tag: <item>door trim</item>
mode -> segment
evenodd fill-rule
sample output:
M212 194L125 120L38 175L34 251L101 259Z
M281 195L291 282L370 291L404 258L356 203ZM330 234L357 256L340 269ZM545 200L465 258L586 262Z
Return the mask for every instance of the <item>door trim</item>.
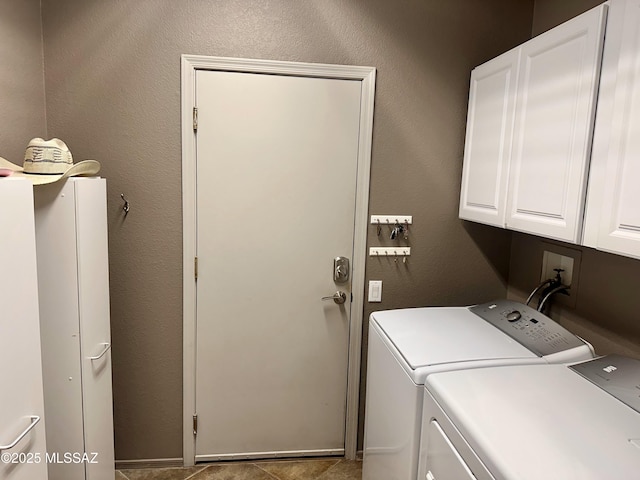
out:
M352 267L352 284L353 300L351 305L347 383L345 439L345 455L347 459L356 459L362 336L368 207L376 69L372 67L321 64L203 56L197 55L181 55L182 187L183 224L183 459L185 467L195 464L195 439L192 425L195 412L196 364L196 289L194 273L194 260L196 252L196 140L193 129L193 112L196 90L195 79L197 70L212 70L357 80L361 82L360 128L357 167L354 241Z

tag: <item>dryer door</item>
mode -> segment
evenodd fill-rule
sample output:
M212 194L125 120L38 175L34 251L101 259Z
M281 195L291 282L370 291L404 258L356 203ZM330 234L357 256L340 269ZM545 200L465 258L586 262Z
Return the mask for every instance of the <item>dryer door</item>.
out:
M476 478L435 419L429 423L428 430L428 445L426 455L426 475L424 479L417 480L476 480Z

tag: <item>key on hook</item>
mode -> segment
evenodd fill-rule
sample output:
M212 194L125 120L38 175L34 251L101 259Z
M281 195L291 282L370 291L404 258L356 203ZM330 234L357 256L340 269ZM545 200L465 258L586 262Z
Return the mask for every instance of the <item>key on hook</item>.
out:
M395 240L404 230L404 228L402 224L396 223L395 226L392 231L390 237L391 240Z

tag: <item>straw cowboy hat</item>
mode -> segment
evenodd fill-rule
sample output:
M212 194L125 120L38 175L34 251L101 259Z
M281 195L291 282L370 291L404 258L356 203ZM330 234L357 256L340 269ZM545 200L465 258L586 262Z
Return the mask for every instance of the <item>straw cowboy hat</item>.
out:
M72 176L89 176L96 175L100 169L100 163L95 160L84 160L74 165L71 153L65 143L57 138L46 141L41 138L34 138L29 143L25 152L23 167L14 164L0 156L0 177L9 175L27 178L35 185L48 184Z

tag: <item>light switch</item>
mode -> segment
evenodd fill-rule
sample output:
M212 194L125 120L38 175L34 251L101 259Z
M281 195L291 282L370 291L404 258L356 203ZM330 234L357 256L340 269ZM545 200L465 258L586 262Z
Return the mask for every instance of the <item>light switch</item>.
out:
M381 302L382 294L382 281L373 280L369 282L368 302Z

